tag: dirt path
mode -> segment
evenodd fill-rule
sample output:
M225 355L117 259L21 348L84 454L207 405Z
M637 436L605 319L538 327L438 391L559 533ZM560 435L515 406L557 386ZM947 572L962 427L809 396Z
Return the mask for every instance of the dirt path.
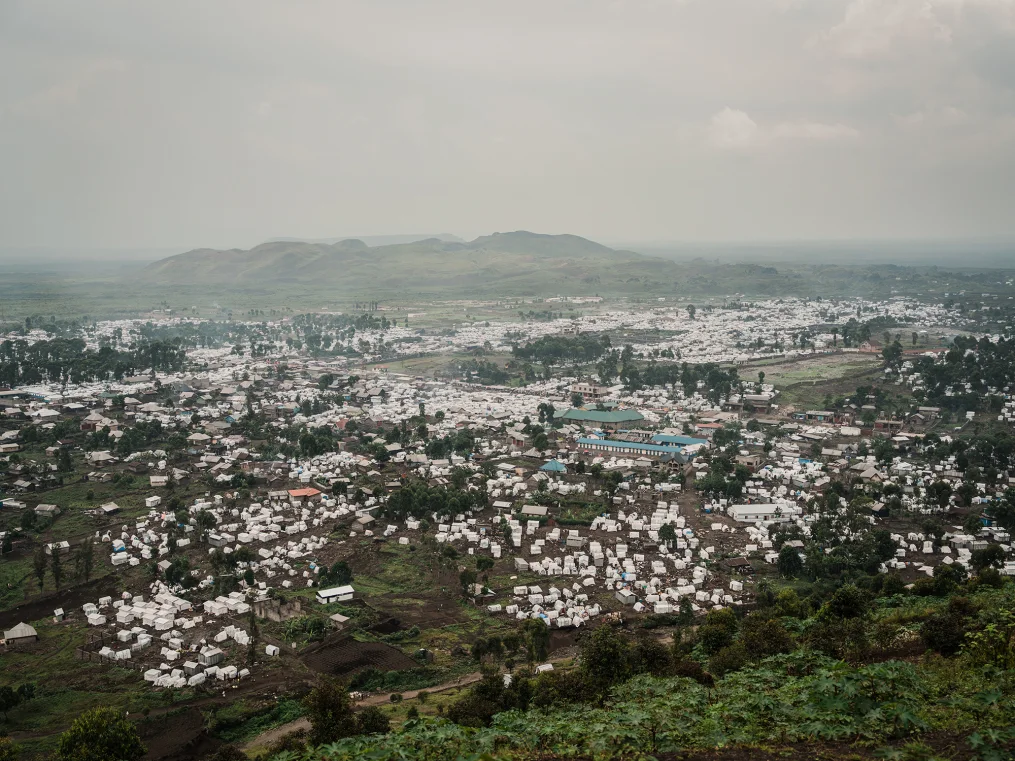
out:
M266 731L242 746L244 750L248 750L267 746L291 732L309 729L311 724L305 717L301 718ZM473 672L453 681L429 688L401 692L404 700L410 700L418 697L419 692L424 691L432 694L466 686L481 681L482 675L478 672ZM379 693L369 695L354 703L354 710L389 704L392 693Z
M291 732L310 728L310 722L305 718L301 718L262 733L242 746L243 751L265 747ZM457 679L433 687L401 692L404 700L416 699L422 690L430 694L468 686L482 680L481 672L472 672ZM380 693L368 696L354 703L353 709L357 710L371 706L378 706L390 703L390 696L395 693ZM572 648L557 648L558 654L544 662L556 664L572 660L575 656Z

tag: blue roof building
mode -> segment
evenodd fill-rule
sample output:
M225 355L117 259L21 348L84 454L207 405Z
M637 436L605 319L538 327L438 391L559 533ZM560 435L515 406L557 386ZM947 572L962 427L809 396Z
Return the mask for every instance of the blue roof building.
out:
M540 471L556 473L566 473L567 469L565 465L557 460L554 459L547 462L540 467Z
M576 440L579 448L595 452L611 453L623 456L641 456L659 458L677 458L682 462L686 462L690 458L682 453L683 447L676 445L663 445L657 444L582 437Z

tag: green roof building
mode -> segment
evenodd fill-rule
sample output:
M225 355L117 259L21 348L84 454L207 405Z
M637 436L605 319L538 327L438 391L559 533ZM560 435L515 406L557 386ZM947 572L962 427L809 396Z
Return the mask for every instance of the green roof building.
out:
M573 408L564 413L559 419L566 422L598 427L607 430L614 430L622 426L631 426L640 424L644 419L643 415L637 411L632 409L604 410L577 408Z

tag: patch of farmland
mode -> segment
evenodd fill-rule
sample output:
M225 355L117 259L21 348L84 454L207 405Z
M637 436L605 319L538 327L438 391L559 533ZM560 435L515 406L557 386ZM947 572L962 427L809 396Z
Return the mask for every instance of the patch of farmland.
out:
M302 656L302 660L308 668L319 673L342 677L349 676L359 671L369 668L385 671L403 670L417 668L419 664L394 647L380 642L360 642L344 636L327 640L312 648Z

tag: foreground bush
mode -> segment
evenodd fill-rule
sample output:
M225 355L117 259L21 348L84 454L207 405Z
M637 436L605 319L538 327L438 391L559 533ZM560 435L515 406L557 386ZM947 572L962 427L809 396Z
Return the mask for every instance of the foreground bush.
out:
M733 672L709 688L687 678L657 678L642 674L614 688L603 706L575 705L554 710L507 711L493 716L490 727L464 727L443 719L408 721L402 731L382 736L351 738L319 748L310 754L286 753L277 755L274 761L350 761L367 757L377 761L424 757L430 761L451 761L465 755L488 753L499 759L535 759L552 755L565 758L631 756L727 746L811 742L859 742L869 746L908 742L926 732L941 731L969 735L975 743L989 737L1004 738L1015 714L1015 675L992 667L934 657L919 665L898 661L855 667L810 650L770 657L756 666Z

